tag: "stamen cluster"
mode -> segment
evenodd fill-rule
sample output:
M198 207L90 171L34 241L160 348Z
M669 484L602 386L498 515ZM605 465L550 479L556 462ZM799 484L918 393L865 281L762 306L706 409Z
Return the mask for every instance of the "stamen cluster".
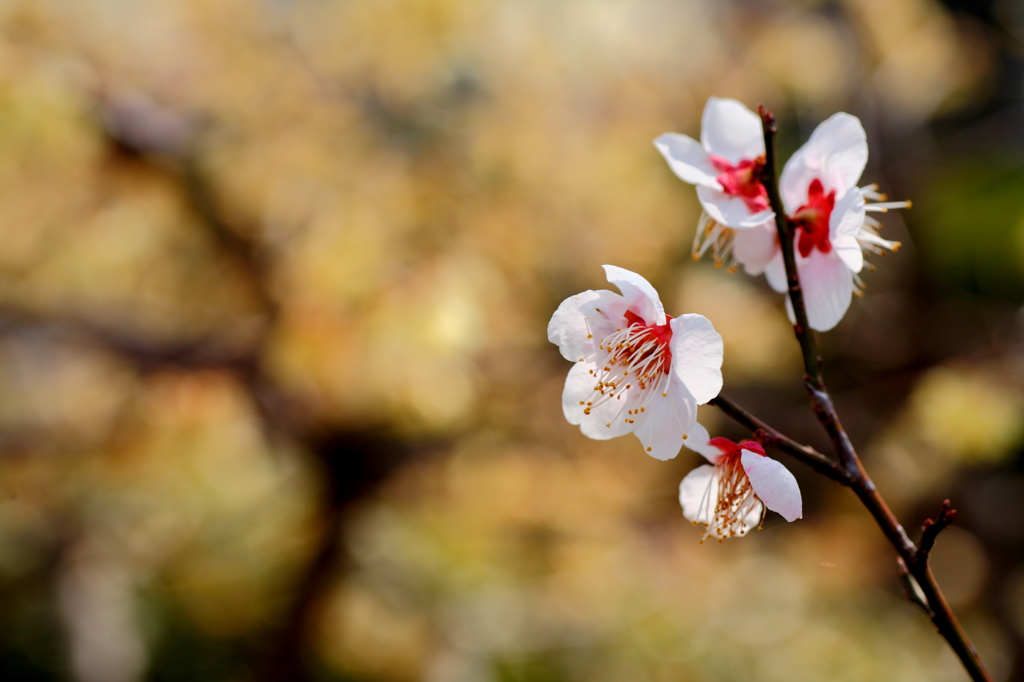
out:
M605 353L604 361L588 371L596 380L593 391L598 394L592 401L583 401L585 415L590 415L594 407L612 399L620 400L627 395L625 423L634 424L636 416L646 411L651 398L659 394L666 398L672 356L669 344L672 334L669 324L651 327L638 320L625 329L618 328L599 344L595 354Z
M698 525L700 518L704 528L701 544L709 537L716 537L721 543L724 539L745 535L752 526L752 519L756 517L757 529L761 528L765 513L765 506L758 497L742 464L742 451L746 450L765 456L762 446L754 441L746 441L736 444L724 438L711 439L710 444L721 449L723 454L716 461L714 474L709 481L693 524Z

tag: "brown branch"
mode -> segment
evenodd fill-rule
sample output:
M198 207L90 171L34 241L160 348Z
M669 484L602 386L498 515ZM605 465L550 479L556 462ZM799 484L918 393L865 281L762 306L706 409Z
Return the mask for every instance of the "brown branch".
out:
M901 588L905 597L912 603L918 606L931 618L933 614L922 592L920 587L914 579L902 558L897 557L897 566L901 582Z
M766 152L766 161L762 179L773 210L787 276L788 292L795 319L793 329L802 351L805 373L805 384L813 411L828 435L851 488L871 514L896 551L906 569L920 587L932 621L954 651L974 682L992 682L991 678L945 599L928 565L927 558L936 534L952 522L952 510L945 506L938 520L926 525L922 539L923 553L910 539L873 484L840 422L821 372L821 361L813 333L809 327L794 251L794 226L787 218L779 193L774 144L777 129L774 115L764 107L759 106Z
M803 294L797 273L794 249L794 227L787 218L784 206L781 200L778 183L777 166L774 139L777 129L776 123L773 113L760 104L757 109L761 117L765 144L766 160L762 177L762 183L766 190L774 215L787 276L787 285L795 316L794 332L802 350L806 381L823 388L824 384L821 374L821 359L817 349L814 336L810 329L803 300Z
M956 510L951 508L951 504L948 499L943 501L941 510L936 519L926 519L922 528L922 534L917 547L917 563L927 562L931 550L940 532L949 526L954 522L956 514Z

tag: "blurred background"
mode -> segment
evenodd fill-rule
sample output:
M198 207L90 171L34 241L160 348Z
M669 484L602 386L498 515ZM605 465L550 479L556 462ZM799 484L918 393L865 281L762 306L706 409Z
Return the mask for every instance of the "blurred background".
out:
M802 394L799 356L778 297L759 280L689 261L689 247L699 212L693 189L673 177L650 141L667 130L698 136L702 106L711 94L765 104L778 113L784 157L838 109L862 117L872 153L864 178L915 208L883 217L883 236L905 243L864 277L868 288L836 330L820 337L840 414L884 495L911 532L949 496L960 514L934 550L934 571L997 681L1024 677L1024 5L994 0L221 0L2 0L0 8L0 670L4 680L99 682L177 681L558 682L964 680L964 674L925 616L901 596L892 551L851 494L781 455L804 487L805 519L789 525L770 515L764 531L741 541L705 545L677 507L677 483L699 460L687 450L668 463L645 457L635 438L590 442L561 417L560 393L568 365L545 339L546 321L563 297L605 284L600 266L609 262L638 271L658 286L669 312L707 314L725 339L725 393L792 437L828 449ZM747 436L710 407L700 417L716 435Z

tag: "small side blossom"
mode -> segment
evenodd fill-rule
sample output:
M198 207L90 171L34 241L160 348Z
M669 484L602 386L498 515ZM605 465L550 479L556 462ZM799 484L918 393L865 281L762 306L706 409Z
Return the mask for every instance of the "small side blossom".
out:
M761 181L765 160L764 140L759 117L736 100L711 97L703 110L700 142L682 134L666 133L653 141L677 177L696 186L698 198L704 210L697 229L693 247L693 257L698 260L710 247L717 265L728 264L732 268L745 263L743 256L750 248L741 246L745 232L770 222L774 215L770 208L767 192Z
M781 197L788 219L795 229L795 254L810 326L819 331L831 330L842 318L850 305L852 295L864 287L859 275L864 266L864 251L882 255L887 250L897 251L899 243L881 238L878 234L880 223L867 213L910 207L910 202L887 202L874 185L857 187L868 158L866 134L859 120L850 114L837 113L818 126L806 144L797 151L785 165L779 183ZM787 292L786 274L778 241L765 238L746 256L754 261L766 263L764 271L769 284L780 293ZM786 302L791 320L795 317L788 296Z
M697 405L705 403L718 395L722 385L723 342L710 321L698 314L685 314L674 318L666 314L656 290L640 275L615 266L604 265L608 281L617 286L621 294L606 290L586 291L564 300L548 323L548 337L574 365L569 372L562 395L563 413L570 424L579 425L583 435L602 440L634 432L648 454L660 460L674 458L694 425Z
M766 513L766 508L777 512L790 522L802 517L802 501L799 488L793 475L780 463L767 457L762 446L754 441L743 441L737 444L723 437L710 438L706 430L698 423L693 428L686 446L707 458L710 464L698 467L685 477L680 485L679 497L685 518L703 527L702 543L711 536L721 542L726 538L744 536L751 528L760 527Z

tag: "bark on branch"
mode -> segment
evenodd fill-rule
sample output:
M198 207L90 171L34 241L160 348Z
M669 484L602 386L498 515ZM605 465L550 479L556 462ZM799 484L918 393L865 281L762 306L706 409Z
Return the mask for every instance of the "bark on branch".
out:
M777 128L774 115L763 106L759 106L766 153L766 161L762 179L773 211L787 276L788 294L794 313L793 331L802 351L806 388L812 410L830 439L838 462L788 438L725 398L720 397L711 402L736 421L760 435L764 442L778 447L824 475L852 489L867 509L898 554L898 564L907 599L924 609L957 656L974 682L992 682L991 678L945 599L928 565L929 554L939 533L953 522L955 513L947 499L936 519L926 521L919 544L914 544L887 505L868 475L840 421L822 374L822 364L813 332L809 326L794 250L794 225L787 217L780 197L774 144Z

